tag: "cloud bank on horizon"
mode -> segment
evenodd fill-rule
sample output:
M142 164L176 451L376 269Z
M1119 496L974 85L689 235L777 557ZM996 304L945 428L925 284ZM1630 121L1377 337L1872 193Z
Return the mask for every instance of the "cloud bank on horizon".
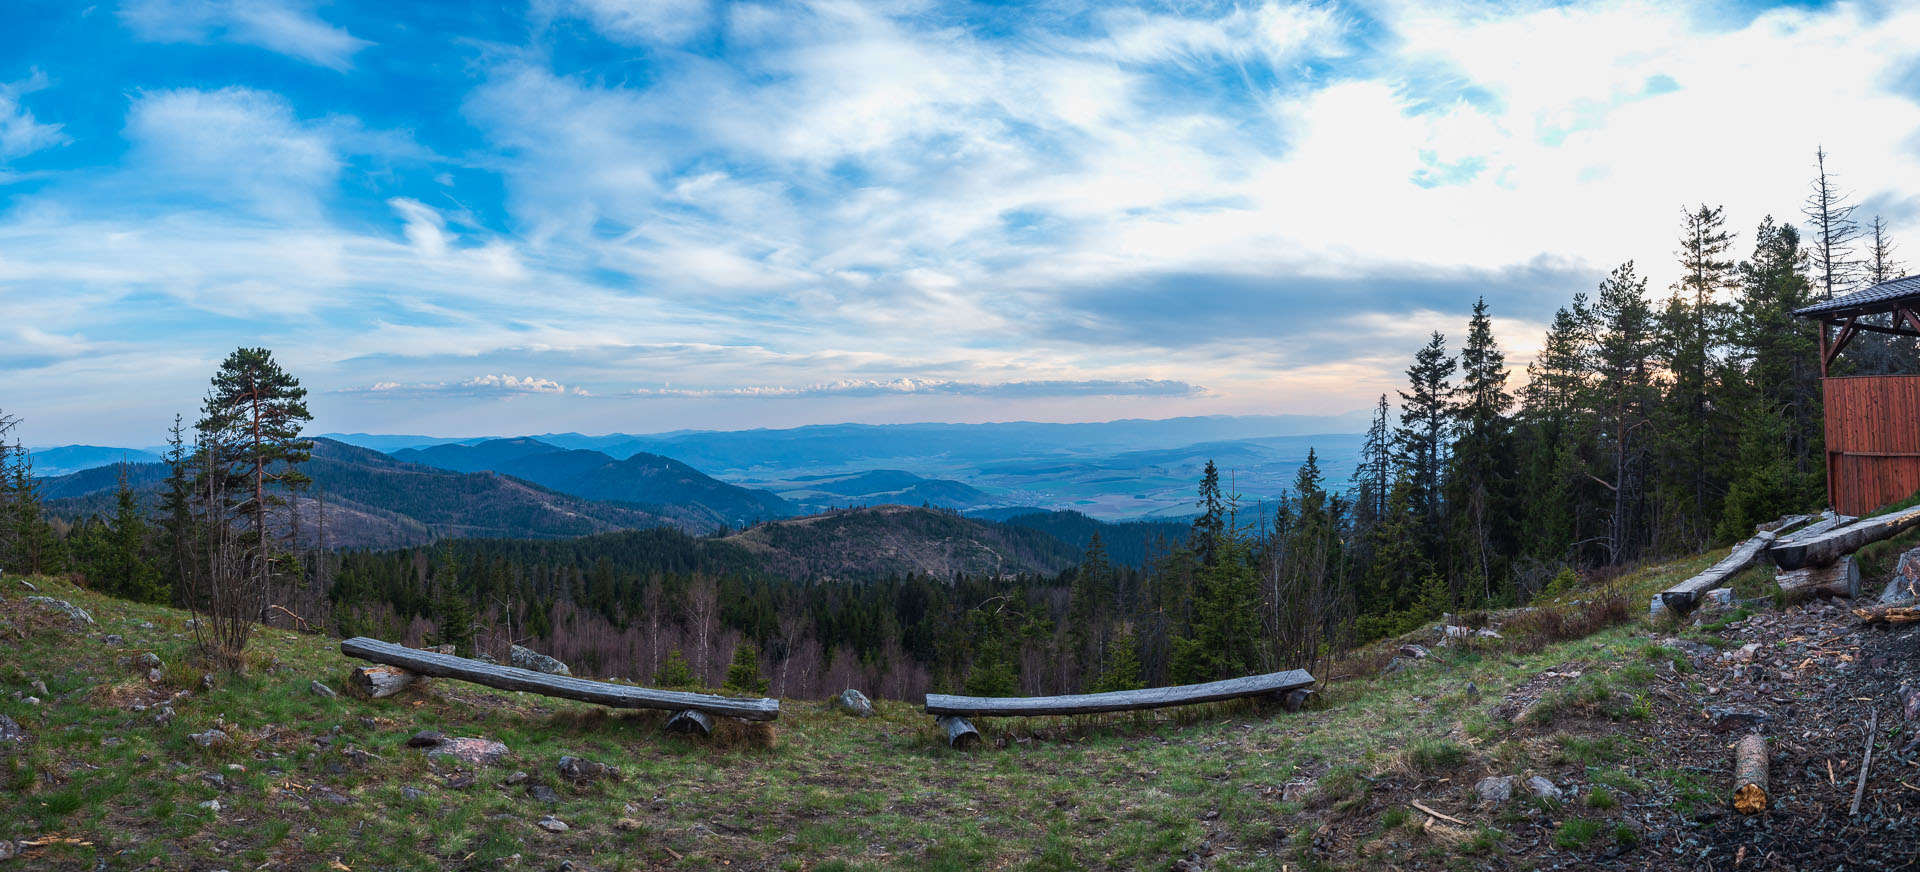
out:
M1343 413L1394 387L1429 330L1460 334L1474 299L1486 296L1511 359L1524 362L1554 309L1629 258L1665 287L1684 205L1724 204L1742 252L1763 215L1796 221L1818 145L1862 208L1920 247L1920 47L1920 10L1904 4L1249 2L971 4L910 0L732 3L686 0L535 0L523 5L314 3L297 0L126 0L114 6L29 2L0 37L0 405L27 420L28 441L154 441L175 410L191 413L217 363L236 345L267 345L311 390L317 428L398 432L621 431L919 420L1079 420L1217 413Z

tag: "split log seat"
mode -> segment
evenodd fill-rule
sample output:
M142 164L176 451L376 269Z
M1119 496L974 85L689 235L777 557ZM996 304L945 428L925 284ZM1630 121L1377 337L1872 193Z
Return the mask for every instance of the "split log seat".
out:
M622 708L657 709L676 712L667 724L671 731L709 733L716 715L752 721L771 721L779 718L779 700L729 697L697 693L651 689L538 672L407 647L360 636L341 642L341 653L414 674L458 679L499 689L532 693ZM364 671L391 675L392 669Z
M1042 697L974 697L940 694L927 694L924 711L935 716L951 747L961 747L979 740L979 734L967 718L990 717L1064 716L1159 708L1255 697L1274 697L1283 701L1291 693L1307 694L1316 681L1306 670L1295 670L1189 685L1097 693Z

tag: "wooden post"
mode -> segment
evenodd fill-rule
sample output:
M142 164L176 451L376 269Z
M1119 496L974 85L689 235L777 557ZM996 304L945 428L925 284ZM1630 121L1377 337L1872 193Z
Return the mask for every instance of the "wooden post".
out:
M1757 733L1743 738L1736 747L1736 787L1734 795L1734 805L1736 810L1744 814L1755 814L1766 810L1769 801L1768 786L1768 751L1765 738Z
M964 718L956 716L942 716L936 719L937 726L946 732L949 746L956 749L962 749L979 743L981 738L978 732L970 722Z

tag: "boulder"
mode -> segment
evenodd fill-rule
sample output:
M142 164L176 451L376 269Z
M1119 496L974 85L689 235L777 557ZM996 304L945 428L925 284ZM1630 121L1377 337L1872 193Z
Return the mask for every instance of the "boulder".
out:
M860 691L849 688L834 697L829 703L829 708L856 717L870 717L875 713L871 701Z
M1538 775L1530 777L1525 784L1532 794L1540 798L1558 801L1564 797L1564 791L1547 778Z
M1883 605L1899 605L1911 603L1920 599L1920 548L1914 548L1902 554L1898 561L1895 571L1878 600Z
M0 749L6 748L20 744L26 740L27 734L16 722L4 714L0 714Z
M518 645L513 645L510 650L511 665L518 668L558 675L571 675L569 667L557 659Z
M557 803L561 800L558 795L550 786L542 784L533 784L528 787L526 791L529 797L538 802L551 803Z
M66 601L42 596L30 596L25 599L30 603L35 603L50 611L57 611L67 616L75 626L92 625L95 621L86 611Z
M559 761L557 767L560 775L578 784L585 784L603 779L619 780L619 771L607 765L572 756L563 756Z
M1483 802L1500 803L1508 801L1512 796L1514 785L1517 779L1513 776L1488 776L1477 782L1474 788L1475 793L1479 800Z
M547 816L540 819L536 824L542 829L550 833L558 833L566 831L570 828L568 824L558 819L551 816Z
M1431 651L1427 647L1418 644L1410 643L1400 647L1397 653L1401 656L1413 659L1424 659L1431 655Z
M424 730L416 733L409 738L406 743L409 747L424 748L437 747L446 743L447 739L444 735L436 731Z
M427 752L430 758L451 758L472 765L492 765L508 755L510 751L504 744L494 740L470 737L459 737L449 739Z

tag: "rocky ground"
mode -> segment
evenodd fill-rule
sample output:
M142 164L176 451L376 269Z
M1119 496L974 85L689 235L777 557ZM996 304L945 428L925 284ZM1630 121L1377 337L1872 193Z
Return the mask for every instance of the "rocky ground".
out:
M193 664L184 614L96 596L61 580L28 592L9 576L0 598L0 869L366 870L871 869L1413 870L1418 869L1890 870L1920 865L1920 719L1907 690L1920 687L1920 625L1866 626L1842 602L1760 603L1686 623L1647 621L1625 606L1711 562L1710 556L1642 572L1541 608L1466 618L1340 662L1318 708L1297 714L1251 705L1205 706L1144 715L981 722L987 741L969 753L946 750L930 719L906 702L877 700L872 717L848 717L817 701L788 701L773 729L726 723L711 741L662 735L663 719L438 680L382 701L337 694L349 663L326 637L270 631L254 644L246 676L211 676ZM1733 744L1755 730L1771 741L1772 808L1752 817L1732 811ZM1872 720L1874 748L1858 815L1849 813Z

